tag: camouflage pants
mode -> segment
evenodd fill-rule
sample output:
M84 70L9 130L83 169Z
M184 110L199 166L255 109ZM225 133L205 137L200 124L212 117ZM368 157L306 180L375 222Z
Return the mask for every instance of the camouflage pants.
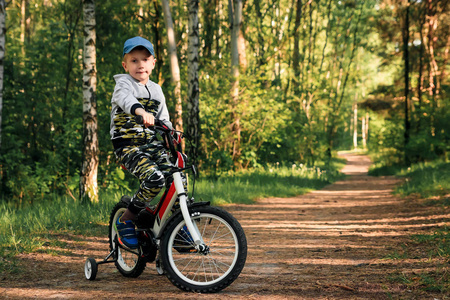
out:
M142 150L137 146L129 146L115 150L115 154L120 164L121 164L133 175L140 180L140 187L133 197L132 202L137 200L143 202L149 202L158 194L165 184L165 177L172 166L168 160L168 155L161 143L155 143L152 147Z

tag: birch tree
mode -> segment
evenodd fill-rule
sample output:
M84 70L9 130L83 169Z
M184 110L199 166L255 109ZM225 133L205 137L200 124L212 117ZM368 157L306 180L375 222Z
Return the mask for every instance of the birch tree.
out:
M97 77L96 70L96 35L95 28L96 24L95 19L95 0L83 0L84 32L83 70L83 155L81 172L80 177L80 198L83 200L88 200L92 202L98 202L97 174L99 161L98 156L99 152L97 130L97 114L96 91Z
M172 81L175 86L174 91L175 103L176 101L175 110L175 118L174 116L175 129L181 131L183 130L182 111L181 89L180 76L180 70L178 62L176 47L175 32L172 18L169 4L169 0L163 0L162 3L168 38L168 48L170 65L171 71Z
M199 23L198 12L199 0L190 0L188 4L189 14L189 22L188 29L189 27L188 46L188 101L187 105L188 109L187 128L187 132L193 143L194 144L190 153L187 154L195 161L198 155L200 135L199 99L199 79L198 75L199 53Z

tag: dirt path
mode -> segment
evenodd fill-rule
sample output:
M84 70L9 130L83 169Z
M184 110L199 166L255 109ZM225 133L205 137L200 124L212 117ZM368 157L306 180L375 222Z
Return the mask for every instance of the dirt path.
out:
M343 171L349 175L347 179L306 195L290 198L276 198L264 199L253 205L233 205L225 208L236 216L246 231L249 248L247 263L241 275L236 282L219 294L203 295L181 292L164 277L157 275L152 263L138 279L123 278L111 264L100 266L96 281L90 282L84 278L83 267L86 257L104 258L108 248L106 237L88 238L81 236L59 236L60 241L68 244L54 256L40 253L21 255L20 260L26 271L14 275L0 275L0 298L15 299L37 298L48 299L214 299L390 299L449 299L440 294L428 294L419 290L409 290L398 281L388 280L402 273L419 273L430 266L425 254L418 253L414 259L385 259L389 255L402 252L402 245L409 242L408 236L415 233L430 233L433 228L450 223L450 212L448 208L422 206L419 201L405 201L391 195L392 190L400 181L390 177L375 178L366 175L370 162L365 156L347 155L348 164Z

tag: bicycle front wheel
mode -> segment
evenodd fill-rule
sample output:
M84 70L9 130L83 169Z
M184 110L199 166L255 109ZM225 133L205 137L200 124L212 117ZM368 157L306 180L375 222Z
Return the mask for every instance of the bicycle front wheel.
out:
M189 291L209 293L217 292L229 286L240 274L245 264L247 253L247 243L244 231L238 222L231 214L220 208L207 206L191 208L192 220L199 230L208 251L200 252L196 250L182 215L175 217L168 226L161 241L161 256L162 266L166 275L173 284L182 290Z

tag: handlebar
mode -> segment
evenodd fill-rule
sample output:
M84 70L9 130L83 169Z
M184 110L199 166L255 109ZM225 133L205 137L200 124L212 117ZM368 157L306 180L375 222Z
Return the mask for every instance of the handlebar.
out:
M169 147L172 157L170 158L173 164L175 164L178 158L178 154L177 152L182 150L180 144L178 144L178 148L177 150L173 142L172 133L174 132L178 134L181 139L184 135L183 132L175 130L166 125L159 119L155 119L155 123L152 127L156 130L160 130L164 133L163 137L166 141ZM177 171L189 170L189 169L193 171L194 177L192 192L192 196L194 194L195 186L195 178L197 175L197 171L194 165L183 168L177 168ZM137 124L143 125L143 116L138 115L133 118Z
M167 143L169 147L169 149L174 159L177 159L177 150L171 137L172 132L176 132L180 134L182 132L178 132L166 125L160 120L159 119L155 119L155 124L151 127L155 129L155 130L159 130L163 132L164 133L163 137ZM139 115L135 115L134 119L137 124L143 125L143 117Z

